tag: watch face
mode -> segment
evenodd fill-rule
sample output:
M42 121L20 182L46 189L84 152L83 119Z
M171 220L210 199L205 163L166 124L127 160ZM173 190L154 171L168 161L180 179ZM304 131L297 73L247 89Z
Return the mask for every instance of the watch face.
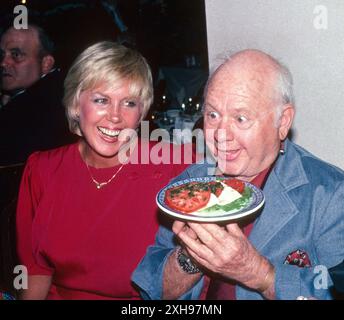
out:
M181 247L178 251L178 253L177 260L180 266L183 271L189 274L193 274L198 273L200 272L199 268L191 261L190 257L189 257L183 253Z
M181 253L179 257L180 263L184 263L183 264L187 263L188 258L187 257L185 254Z

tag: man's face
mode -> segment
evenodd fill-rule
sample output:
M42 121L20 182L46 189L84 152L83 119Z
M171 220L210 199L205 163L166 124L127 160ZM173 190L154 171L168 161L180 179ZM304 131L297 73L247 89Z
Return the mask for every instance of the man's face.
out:
M214 77L208 87L205 102L204 129L205 127L207 145L218 160L218 166L221 172L245 180L250 181L258 174L272 164L278 153L280 145L279 128L276 127L275 111L276 105L272 96L272 80L254 72L250 73L246 70L231 70L224 67Z
M1 72L2 89L9 91L29 87L39 80L42 74L42 67L41 60L39 57L39 44L38 35L35 29L22 30L18 30L11 28L4 33L0 42L0 54L2 74Z

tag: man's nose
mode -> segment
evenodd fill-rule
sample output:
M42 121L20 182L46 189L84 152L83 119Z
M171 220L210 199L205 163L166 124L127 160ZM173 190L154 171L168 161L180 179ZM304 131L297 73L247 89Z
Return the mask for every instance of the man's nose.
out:
M221 121L215 133L215 139L218 141L230 141L234 140L233 124L230 118L226 118L224 117Z
M4 67L10 64L11 59L10 55L3 53L2 55L1 53L0 60L0 66L3 67Z

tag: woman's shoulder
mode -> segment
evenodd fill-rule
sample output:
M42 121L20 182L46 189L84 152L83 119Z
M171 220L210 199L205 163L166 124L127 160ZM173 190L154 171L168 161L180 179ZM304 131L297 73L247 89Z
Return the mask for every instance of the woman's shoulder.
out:
M54 171L60 166L67 162L65 160L71 159L75 153L77 149L77 143L67 145L53 149L44 151L37 151L30 155L27 162L27 167L35 167L39 169L39 171L46 173L50 171Z

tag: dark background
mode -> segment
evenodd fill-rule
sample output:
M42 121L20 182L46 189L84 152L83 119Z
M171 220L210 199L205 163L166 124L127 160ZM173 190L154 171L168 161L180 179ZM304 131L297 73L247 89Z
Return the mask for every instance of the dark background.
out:
M47 29L56 43L56 55L59 66L64 70L68 69L74 58L86 47L98 41L105 40L116 40L139 50L147 59L153 70L154 79L160 66L186 66L186 56L194 55L197 67L208 70L208 65L206 31L204 0L104 0L117 7L117 11L128 30L121 31L109 13L105 10L101 0L90 1L82 0L75 1L59 0L27 0L25 5L29 12L29 22L37 22ZM9 21L13 21L13 8L22 2L1 0L0 7L0 25L2 29Z

